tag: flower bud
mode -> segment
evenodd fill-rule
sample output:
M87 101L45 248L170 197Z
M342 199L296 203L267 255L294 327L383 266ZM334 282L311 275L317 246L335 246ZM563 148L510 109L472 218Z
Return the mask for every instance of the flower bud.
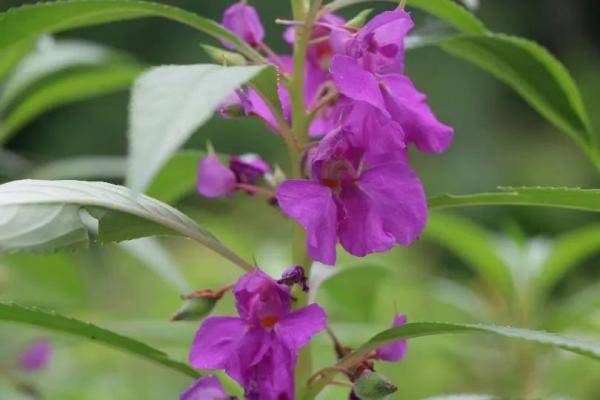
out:
M362 400L379 400L386 399L388 396L397 391L397 386L392 383L384 376L378 373L370 371L365 371L361 377L355 382L353 392L355 396Z

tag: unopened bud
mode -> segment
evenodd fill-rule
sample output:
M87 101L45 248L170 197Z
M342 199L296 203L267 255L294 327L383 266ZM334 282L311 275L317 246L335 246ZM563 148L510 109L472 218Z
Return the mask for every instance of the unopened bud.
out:
M355 382L353 391L356 396L357 397L362 400L382 400L388 398L388 396L397 391L397 387L385 377L377 372L365 371L359 379Z
M189 299L184 302L182 306L175 314L171 319L173 321L196 321L201 319L212 311L218 299L206 297L202 298L197 298Z

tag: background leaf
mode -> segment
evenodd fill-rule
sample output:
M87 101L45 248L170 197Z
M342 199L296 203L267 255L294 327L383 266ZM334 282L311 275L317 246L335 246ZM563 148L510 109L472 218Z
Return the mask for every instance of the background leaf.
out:
M454 253L476 272L492 288L496 288L504 295L506 299L510 299L514 289L509 267L504 262L498 254L493 242L487 232L468 220L457 216L435 213L431 213L424 234L425 239L436 242Z
M10 303L0 303L0 320L27 324L81 337L133 354L164 366L194 378L199 376L198 372L185 364L171 359L163 352L138 341L85 322L33 308L28 308Z
M254 66L224 67L207 64L179 66L165 66L154 68L142 75L134 84L130 108L130 126L128 135L130 149L128 175L128 186L138 191L145 191L154 176L168 159L183 145L198 128L210 118L221 102L234 92L234 90L262 71L266 67Z
M0 14L0 51L20 41L30 40L44 33L53 33L71 29L117 21L127 20L146 17L162 17L182 23L219 39L229 41L242 53L252 59L259 61L263 58L253 49L232 33L215 22L179 8L150 2L123 0L72 0L70 1L58 1L25 5Z
M124 179L126 167L126 158L117 156L84 156L58 160L47 163L38 167L27 173L27 177L35 179L57 180L70 179L95 180L96 179Z
M558 348L588 357L600 361L600 345L575 339L570 339L557 335L549 333L524 329L492 325L431 322L411 323L384 331L376 335L363 345L337 363L334 370L329 369L322 372L319 378L315 380L309 388L308 398L317 394L335 375L341 369L352 365L366 355L381 346L399 339L407 339L425 336L454 333L489 333L514 339L526 341Z
M42 251L85 246L90 242L85 222L81 210L86 209L99 220L99 241L124 240L169 233L191 238L197 241L245 269L253 269L247 263L221 244L216 238L192 220L174 208L144 195L137 194L124 187L101 182L21 180L0 185L0 248L4 251L29 250Z
M174 204L184 196L194 191L197 185L198 163L205 153L200 151L186 150L177 153L168 161L154 177L146 192L150 196L170 204Z
M481 193L466 195L457 195L447 194L429 198L429 205L430 209L466 206L499 205L517 205L534 206L555 207L597 212L600 211L600 190L596 189L565 188L543 187L500 187L500 192Z

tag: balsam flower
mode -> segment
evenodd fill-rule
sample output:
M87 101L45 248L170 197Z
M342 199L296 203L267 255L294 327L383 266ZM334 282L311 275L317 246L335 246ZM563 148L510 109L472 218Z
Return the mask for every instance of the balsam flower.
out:
M404 358L406 354L407 350L407 340L403 339L402 340L398 340L388 344L380 347L376 350L375 357L380 360L392 362L398 361ZM396 314L392 324L392 328L401 326L407 323L407 319L406 315L400 314Z
M453 131L450 127L438 121L427 103L427 97L416 89L411 80L403 75L404 67L404 37L413 25L409 15L403 11L384 12L374 18L354 36L348 36L342 47L345 53L334 56L330 66L331 75L340 93L353 100L366 102L379 109L400 125L405 133L407 142L414 143L421 152L444 152L451 142Z
M196 381L180 395L180 400L229 400L230 398L227 394L224 388L217 377L213 375L208 375L200 378Z
M299 349L309 342L311 337L325 328L327 318L325 313L318 305L314 304L291 312L291 299L289 287L278 283L259 269L242 276L233 289L239 317L212 317L203 321L194 339L189 358L191 365L200 369L222 369L244 387L246 396L251 399L270 400L292 400L294 396L294 370Z
M265 34L264 29L257 12L254 7L241 2L233 5L226 9L222 21L222 25L238 36L251 46L255 47L259 46L262 42ZM236 49L233 45L227 41L221 41L225 46L232 49Z
M229 167L225 166L215 154L210 154L199 162L197 189L200 194L206 197L213 198L220 197L226 195L232 195L236 189L240 188L244 190L244 185L254 186L262 176L269 171L269 167L267 163L258 156L254 154L247 154L239 156L231 156L229 159Z
M350 253L356 256L364 256L370 253L386 251L396 244L408 245L417 239L425 225L427 214L426 198L420 181L408 165L404 152L396 151L381 152L376 150L386 147L393 135L376 135L372 132L357 130L358 134L341 128L326 136L309 156L311 180L286 180L277 190L276 197L283 212L298 221L306 231L308 255L314 260L333 265L336 259L336 245L338 241Z
M19 359L19 363L22 369L29 372L37 371L46 367L50 360L52 353L52 348L49 342L45 340L40 340L33 343L23 350Z

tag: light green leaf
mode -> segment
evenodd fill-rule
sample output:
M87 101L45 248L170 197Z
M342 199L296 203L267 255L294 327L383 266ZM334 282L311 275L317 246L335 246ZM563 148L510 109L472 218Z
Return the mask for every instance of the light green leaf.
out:
M486 333L553 347L565 350L600 361L600 345L580 340L567 338L554 334L538 331L492 325L431 322L410 323L399 327L389 329L378 334L356 350L342 359L332 368L325 368L312 383L305 398L312 398L324 388L335 376L339 371L351 366L363 357L381 346L392 342L396 340L443 334L474 333Z
M211 59L211 60L217 64L225 66L242 66L247 65L247 61L243 56L238 53L233 52L225 50L209 45L201 44L200 46L204 51Z
M509 267L500 258L488 233L468 220L461 217L436 213L431 213L423 237L428 240L434 241L448 249L459 257L493 288L497 288L507 299L511 298L514 289Z
M0 110L4 109L28 87L36 81L57 72L66 70L70 68L91 66L106 65L115 62L119 63L136 64L124 55L104 46L89 42L73 40L56 41L50 37L42 37L38 42L36 50L27 55L18 65L4 85L0 94Z
M466 35L442 40L437 44L447 52L475 64L510 86L547 119L567 134L578 144L596 161L600 161L596 147L589 149L595 141L580 93L569 73L563 65L545 49L532 41L507 35L490 33L485 35Z
M193 239L245 269L252 270L251 266L224 246L210 233L179 211L163 203L144 195L135 193L124 187L100 182L23 180L0 185L0 250L5 251L29 250L36 251L46 251L87 246L90 240L86 224L93 223L93 219L81 211L86 210L99 221L99 238L100 242L127 240L143 237L167 234L175 234Z
M435 16L452 26L463 33L480 34L485 33L486 29L482 23L471 13L463 7L450 0L407 0L407 6L418 8ZM332 12L347 6L370 2L374 0L335 0L324 7L323 13ZM387 0L398 5L399 0Z
M489 395L477 394L456 394L452 395L443 395L441 396L429 397L423 400L498 400L498 398L494 396Z
M572 269L576 267L583 260L600 251L600 224L595 224L564 234L556 239L550 253L542 266L538 284L540 289L545 292L549 290Z
M265 66L248 66L228 67L206 64L156 67L143 74L134 84L130 108L129 147L128 186L140 192L145 191L155 175L165 163L190 137L200 126L208 120L221 103L239 87L263 70Z
M364 321L372 319L374 306L376 300L379 287L385 280L389 278L389 271L384 268L371 265L365 266L342 268L336 273L322 282L318 288L318 294L319 302L325 304L329 313L334 320L357 320ZM315 289L312 285L310 289ZM352 291L347 289L352 287ZM359 297L356 293L360 293Z
M51 180L72 179L90 180L101 179L124 179L126 166L126 161L124 157L114 156L81 156L53 161L38 167L26 174L26 178Z
M197 183L198 164L202 157L206 154L200 151L185 150L177 153L166 163L156 175L146 191L148 195L159 200L170 204L174 204L183 197L195 190Z
M119 245L131 255L139 260L150 270L160 277L167 283L180 293L190 293L192 289L183 276L177 263L162 243L154 238L148 237L124 242Z
M600 283L594 283L581 289L570 295L565 297L560 297L551 304L544 304L545 309L543 314L544 318L542 326L546 329L559 331L567 329L571 330L577 327L577 323L581 322L588 321L596 315L597 310L600 309L600 296L597 295L600 293Z
M0 52L0 81L8 74L12 71L12 70L31 49L34 45L35 40L25 40L3 48Z
M59 106L128 88L141 70L139 66L131 64L120 65L116 64L96 67L91 67L80 70L74 70L64 75L60 74L56 78L42 81L26 96L18 103L14 105L0 123L0 145L8 139L29 122L44 112Z
M231 32L215 22L179 8L151 2L124 0L72 0L37 3L11 9L0 15L0 52L6 47L20 41L31 40L44 33L53 33L83 27L118 21L149 17L161 17L182 23L216 38L230 42L243 54L251 59L258 61L264 60L262 56Z
M501 205L514 205L535 206L554 207L599 212L600 210L600 189L565 188L545 187L499 187L500 192L481 193L466 195L457 195L447 194L433 197L429 199L429 209L468 206Z
M48 312L33 308L28 308L11 303L0 303L0 320L8 322L15 322L39 327L84 338L140 357L164 366L193 378L197 378L199 373L185 364L171 359L163 352L138 341L85 322L62 316L53 312Z

